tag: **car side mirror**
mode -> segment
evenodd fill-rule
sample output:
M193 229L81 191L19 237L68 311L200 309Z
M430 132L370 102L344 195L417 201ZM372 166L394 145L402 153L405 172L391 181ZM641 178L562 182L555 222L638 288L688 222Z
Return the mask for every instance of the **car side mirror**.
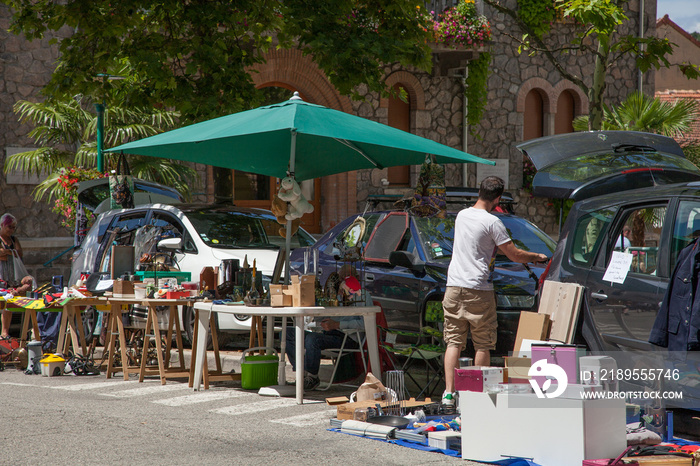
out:
M181 250L182 246L182 238L167 238L158 242L157 247L160 249Z
M421 272L424 270L424 262L416 258L414 254L406 251L392 251L389 256L389 261L390 265L395 266L399 266L407 268L414 271Z

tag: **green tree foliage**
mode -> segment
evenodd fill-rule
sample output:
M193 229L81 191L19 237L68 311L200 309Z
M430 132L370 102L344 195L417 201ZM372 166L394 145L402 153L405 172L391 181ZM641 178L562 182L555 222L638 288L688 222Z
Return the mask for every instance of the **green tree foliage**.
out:
M624 58L634 57L638 68L641 72L671 66L667 57L673 53L675 45L666 38L646 37L640 39L634 34L623 35L619 33L620 27L629 20L625 13L628 0L518 0L518 8L507 8L500 0L483 0L488 5L512 18L521 35L507 33L518 45L520 52L525 51L532 55L541 53L564 78L574 83L589 97L589 130L602 129L603 113L603 99L606 88L605 79L610 68ZM590 54L595 57L595 66L592 81L570 72L566 65L571 53ZM561 29L549 26L552 18L549 14L538 15L533 13L556 5L562 19L576 26L577 32L568 43L561 41ZM700 75L697 65L682 63L678 68L690 79L697 79ZM519 11L525 9L525 15Z
M76 187L71 185L83 180L97 178L103 175L96 171L96 143L97 115L86 109L95 107L78 99L71 99L65 102L50 101L39 103L20 101L15 104L14 109L21 122L35 125L29 134L38 148L34 150L18 153L8 157L4 167L5 172L16 170L40 175L48 173L47 177L36 187L33 193L36 200L56 205L56 211L67 217L63 224L70 226L74 218ZM105 147L113 147L131 140L147 137L176 127L177 113L171 111L137 108L112 107L105 111ZM150 157L128 156L131 174L138 178L153 181L173 187L186 197L190 194L196 178L195 170L174 160ZM105 154L107 171L116 168L118 154Z
M698 119L698 105L695 100L685 99L680 99L674 102L663 101L658 98L651 97L639 92L634 92L618 105L613 107L603 106L604 114L601 129L606 130L619 130L638 131L655 133L677 138L682 138L690 129L692 123ZM587 131L589 126L588 116L581 116L576 119L573 124L575 131Z
M186 122L199 121L253 107L261 96L255 92L249 67L264 61L263 53L274 47L286 48L297 47L312 57L341 93L350 94L356 85L364 82L373 91L385 91L383 64L399 63L428 70L431 64L428 44L429 26L416 11L421 2L413 0L374 0L370 2L358 0L243 0L235 2L219 0L197 0L165 2L149 0L69 0L58 2L47 0L1 0L13 8L12 32L25 34L28 39L38 39L48 32L70 27L71 34L60 40L60 59L51 80L44 90L48 96L59 98L78 94L94 96L119 94L125 105L140 107L160 105L178 109ZM117 74L116 69L124 80L108 82L94 78L99 73Z

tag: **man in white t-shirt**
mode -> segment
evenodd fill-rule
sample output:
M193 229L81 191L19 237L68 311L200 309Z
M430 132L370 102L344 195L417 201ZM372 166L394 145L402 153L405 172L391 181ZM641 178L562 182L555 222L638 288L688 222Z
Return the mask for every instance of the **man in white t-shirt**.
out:
M522 263L547 261L547 255L521 250L514 245L502 221L490 212L499 205L504 188L503 180L492 175L482 181L477 202L471 207L460 211L455 222L454 249L448 271L447 286L443 302L444 318L444 339L447 346L444 358L446 389L442 399L443 404L454 405L454 373L461 352L465 347L470 332L476 353L473 364L480 366L490 366L490 351L495 350L497 330L496 302L491 277L495 256L498 248L512 261Z

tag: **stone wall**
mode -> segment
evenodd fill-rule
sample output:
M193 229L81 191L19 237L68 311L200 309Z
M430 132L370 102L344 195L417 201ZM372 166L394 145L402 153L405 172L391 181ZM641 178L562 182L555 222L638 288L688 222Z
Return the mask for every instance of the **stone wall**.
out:
M56 36L50 34L40 40L29 42L24 37L8 33L11 15L7 5L0 5L0 90L0 160L4 169L8 150L19 147L30 148L32 141L26 136L32 127L19 123L13 109L14 104L21 100L37 101L41 99L39 91L49 80L58 55L56 46L48 42ZM59 217L51 211L50 205L44 202L34 202L32 194L35 184L3 172L0 176L0 213L11 212L18 220L17 235L23 246L27 268L41 283L51 280L52 275L68 274L70 268L69 255L65 255L47 268L42 265L72 245L71 232L61 227ZM69 31L65 30L58 36L65 37Z
M489 159L509 159L508 189L518 201L516 212L534 223L552 236L558 236L558 214L549 199L533 198L522 190L523 166L522 154L514 146L523 140L524 98L530 90L537 89L543 96L545 103L545 136L553 134L557 97L566 89L576 96L578 107L575 114L588 114L588 105L585 93L569 81L564 79L544 57L518 53L516 42L507 35L516 29L509 17L485 6L484 14L490 19L493 30L491 49L492 59L488 84L488 102L480 126L470 129L466 148L467 152ZM412 108L411 132L458 149L463 149L463 86L461 78L438 76L437 69L431 74L395 66L385 69L388 78L402 70L414 78L400 80L401 84L407 86ZM605 99L608 104L618 103L637 88L638 76L633 59L629 56L608 71ZM386 170L374 170L358 174L357 210L362 212L368 195L389 194L410 194L411 190L381 186L381 179L386 177ZM364 100L352 102L354 111L361 116L385 123L388 116L377 94L362 92ZM566 68L590 86L594 67L593 56L581 53L565 56ZM637 29L639 0L629 2L628 21L620 30L621 34L635 33ZM446 170L446 186L463 186L463 168L459 165L447 165ZM569 41L577 31L570 23L560 22L553 25L561 41ZM655 3L647 0L645 32L653 36L655 25ZM466 186L476 186L476 167L470 163L467 167ZM654 91L654 73L646 73L643 80L645 91ZM505 0L504 5L514 8L517 0ZM419 167L413 167L412 182L414 186ZM419 96L424 103L417 102L414 96ZM418 82L418 89L411 89Z

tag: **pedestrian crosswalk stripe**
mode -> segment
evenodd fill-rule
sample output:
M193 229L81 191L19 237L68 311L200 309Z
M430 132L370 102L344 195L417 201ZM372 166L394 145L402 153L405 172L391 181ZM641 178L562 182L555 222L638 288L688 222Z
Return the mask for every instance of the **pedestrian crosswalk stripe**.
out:
M293 406L297 404L295 399L281 398L264 401L249 403L240 405L232 406L210 410L210 412L229 415L239 415L255 413L285 407Z
M135 385L139 383L137 379L128 381L124 381L106 382L105 381L94 383L81 384L61 386L55 386L49 387L55 389L71 391L79 391L86 390L99 389L110 388L123 385Z
M32 384L19 383L5 382L0 382L0 385L22 386L29 387L35 387L38 385Z
M175 384L171 383L166 385L159 385L142 387L106 393L102 393L99 395L123 398L135 397L180 390L190 390L187 384Z
M294 416L282 419L270 420L270 422L295 426L299 427L303 427L321 424L325 423L329 423L329 419L335 416L337 410L334 409L330 410L326 410L313 413Z
M234 390L226 390L228 391L200 392L196 394L177 397L153 401L156 403L168 406L177 407L225 399L252 396L257 396L257 394L253 393L252 394Z

